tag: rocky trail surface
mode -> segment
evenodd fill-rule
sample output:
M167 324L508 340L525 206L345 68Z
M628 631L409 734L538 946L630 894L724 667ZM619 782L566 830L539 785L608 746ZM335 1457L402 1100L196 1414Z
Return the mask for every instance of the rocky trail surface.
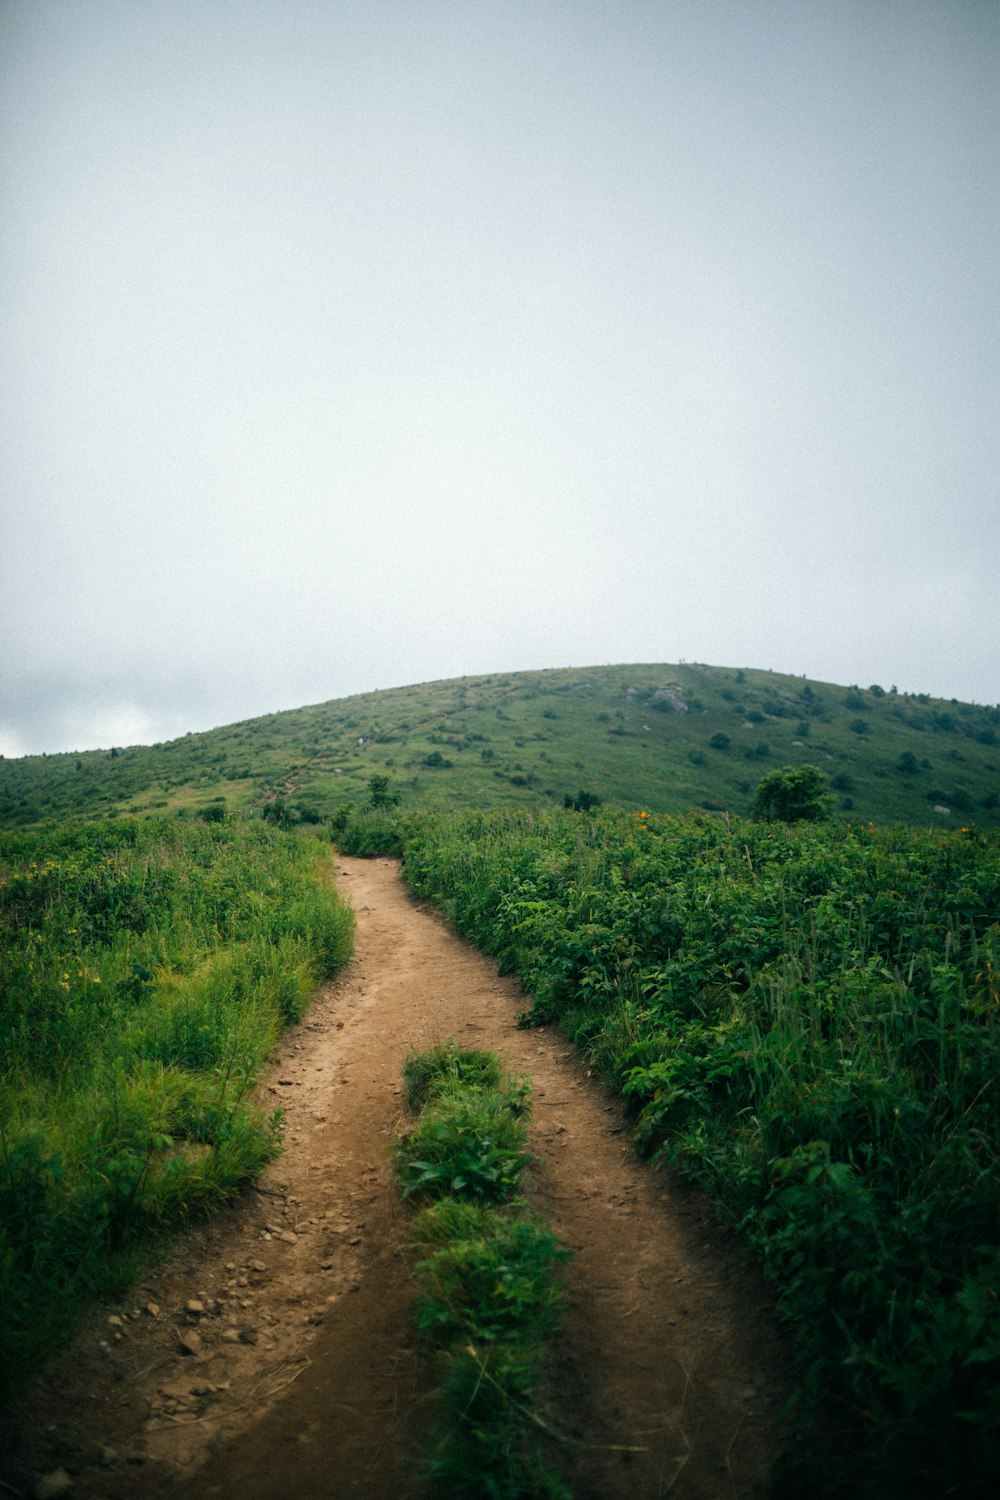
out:
M175 1243L173 1253L117 1304L97 1311L67 1352L51 1363L18 1412L18 1430L4 1433L0 1495L63 1494L102 1500L232 1497L249 1500L360 1496L393 1500L421 1494L414 1459L430 1420L431 1361L413 1333L409 1210L399 1202L392 1171L391 1143L405 1123L400 1073L406 1053L445 1038L494 1049L533 1083L531 1190L574 1255L566 1275L567 1309L550 1385L551 1420L569 1437L563 1471L577 1499L760 1500L780 1445L774 1418L787 1393L787 1365L767 1289L698 1192L633 1157L620 1103L602 1090L556 1030L516 1028L525 1000L515 980L496 977L493 964L457 939L441 917L411 900L393 862L339 859L338 878L358 913L357 957L345 977L320 991L305 1020L286 1035L263 1086L266 1099L286 1113L286 1150L257 1188Z

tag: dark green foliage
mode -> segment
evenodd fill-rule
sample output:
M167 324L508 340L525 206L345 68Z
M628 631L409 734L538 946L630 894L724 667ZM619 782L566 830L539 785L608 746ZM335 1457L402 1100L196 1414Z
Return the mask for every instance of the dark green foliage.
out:
M989 1494L1000 1480L1000 1358L995 1297L1000 1237L1000 839L980 832L926 833L864 825L664 819L600 810L587 822L558 811L415 821L408 828L404 868L417 895L440 903L462 932L486 949L534 995L533 1018L559 1021L634 1108L640 1144L676 1162L715 1193L767 1264L802 1353L802 1404L823 1403L842 1423L856 1472L854 1493L893 1497Z
M601 798L595 794L580 789L575 796L566 793L563 799L563 808L586 812L601 805Z
M424 1210L414 1222L414 1232L426 1255L414 1269L422 1288L417 1307L418 1327L437 1341L448 1343L463 1337L482 1345L513 1336L535 1340L549 1336L556 1327L562 1299L550 1273L555 1264L570 1259L548 1227L525 1213L515 1215L448 1197Z
M277 798L265 804L262 810L262 816L264 821L279 829L288 829L295 825L296 817L293 809L284 798Z
M531 1160L525 1149L520 1112L514 1110L506 1089L470 1087L459 1081L433 1089L417 1127L399 1144L398 1169L403 1194L437 1197L445 1194L482 1201L500 1201L513 1195L520 1175Z
M309 803L301 802L296 802L293 808L297 819L302 825L314 827L322 823L323 819L318 810Z
M389 808L399 805L400 795L392 789L390 779L386 774L373 774L368 781L368 793L367 810Z
M340 839L346 831L356 811L354 802L347 802L341 804L336 808L329 821L331 834L335 840Z
M811 764L797 767L784 767L771 772L758 783L754 796L753 815L756 820L789 822L820 819L826 816L829 808L828 781L824 772Z
M397 856L402 852L401 831L401 819L391 809L381 808L363 812L347 819L341 831L335 834L337 844L343 853L360 857Z

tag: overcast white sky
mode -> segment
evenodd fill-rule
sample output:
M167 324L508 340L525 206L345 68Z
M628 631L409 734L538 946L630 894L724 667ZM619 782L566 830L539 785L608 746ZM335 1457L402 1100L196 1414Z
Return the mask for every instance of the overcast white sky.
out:
M998 326L1000 4L990 0L264 0L0 0L0 631L0 750L8 754L141 742L377 687L494 670L688 658L993 702L1000 700Z

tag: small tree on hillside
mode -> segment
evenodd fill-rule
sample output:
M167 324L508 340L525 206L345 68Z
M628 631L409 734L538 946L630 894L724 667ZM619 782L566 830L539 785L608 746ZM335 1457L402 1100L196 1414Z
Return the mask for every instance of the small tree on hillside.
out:
M400 799L399 794L391 789L390 778L383 774L373 774L368 781L368 791L369 795L367 809L389 808L398 805Z
M563 799L563 807L568 810L589 811L601 805L601 798L595 794L590 793L584 790L579 790L575 797L570 794L566 794Z
M786 822L823 819L827 815L832 801L828 792L828 778L820 768L808 764L797 767L782 767L767 774L758 784L755 791L752 814L755 820Z

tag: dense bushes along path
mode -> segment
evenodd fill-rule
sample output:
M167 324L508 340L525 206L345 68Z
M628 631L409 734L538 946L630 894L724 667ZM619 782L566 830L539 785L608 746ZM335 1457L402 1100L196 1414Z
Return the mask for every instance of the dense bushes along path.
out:
M565 1473L578 1500L761 1497L778 1450L772 1419L786 1392L767 1291L695 1192L632 1159L619 1105L587 1076L563 1039L551 1029L518 1031L514 1019L525 1003L515 980L497 978L492 964L456 939L440 918L412 903L392 862L342 859L339 878L357 913L357 958L347 977L325 991L282 1047L269 1086L287 1111L287 1149L255 1196L182 1245L175 1259L96 1323L35 1393L26 1416L35 1435L0 1475L24 1489L31 1475L63 1465L76 1477L78 1497L233 1496L254 1500L353 1495L389 1500L420 1492L411 1462L427 1420L429 1365L412 1332L410 1219L392 1181L391 1143L401 1123L400 1071L406 1054L446 1036L497 1051L534 1081L531 1185L572 1254L564 1329L547 1399L556 1421L585 1445L569 1455ZM197 1332L195 1355L178 1352L187 1332ZM123 1320L109 1339L108 1314Z

